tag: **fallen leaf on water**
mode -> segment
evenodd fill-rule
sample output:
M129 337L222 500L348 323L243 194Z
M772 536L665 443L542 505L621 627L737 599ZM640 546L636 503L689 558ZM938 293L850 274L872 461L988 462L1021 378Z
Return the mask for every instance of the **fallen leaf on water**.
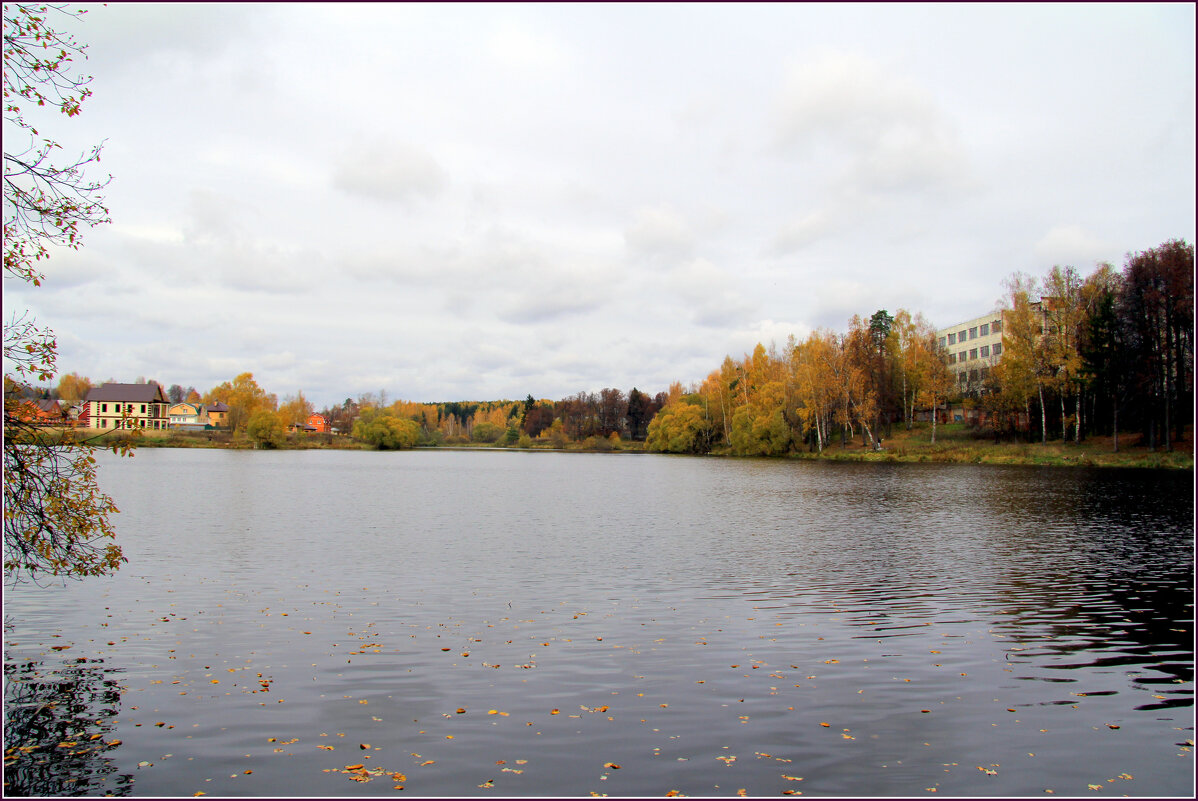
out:
M616 769L620 769L621 767L618 763L608 762L603 764L605 768Z
M820 722L819 726L826 727L830 727L830 723L826 722Z
M430 765L435 764L435 760L428 760L421 763L421 766L426 766Z

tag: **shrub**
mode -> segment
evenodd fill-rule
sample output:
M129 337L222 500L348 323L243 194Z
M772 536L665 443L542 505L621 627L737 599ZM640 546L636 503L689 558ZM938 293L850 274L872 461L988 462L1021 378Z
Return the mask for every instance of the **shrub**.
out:
M281 447L285 438L283 424L278 414L268 410L260 410L251 417L247 423L246 434L260 447L270 449Z
M353 436L381 450L410 448L415 446L421 429L415 421L399 418L388 410L371 410L360 417L353 425Z
M474 426L471 434L471 439L476 442L483 443L493 443L499 440L499 438L505 434L505 429L493 423L484 421L479 423Z

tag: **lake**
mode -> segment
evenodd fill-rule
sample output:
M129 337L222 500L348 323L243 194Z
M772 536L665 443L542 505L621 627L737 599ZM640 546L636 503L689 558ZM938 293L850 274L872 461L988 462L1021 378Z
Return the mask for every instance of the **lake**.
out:
M131 460L100 454L100 483L123 511L114 519L128 562L115 577L5 591L6 795L283 796L758 796L788 794L839 796L1193 795L1193 473L1185 472L916 464L864 464L522 451L288 452L142 449Z

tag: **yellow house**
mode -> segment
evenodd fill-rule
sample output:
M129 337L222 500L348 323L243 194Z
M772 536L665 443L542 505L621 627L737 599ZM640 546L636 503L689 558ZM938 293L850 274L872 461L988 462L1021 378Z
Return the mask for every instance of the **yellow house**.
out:
M206 412L209 424L220 427L227 427L228 423L229 407L222 402L217 401L204 407L204 411Z
M171 405L168 411L169 424L173 427L186 424L197 424L201 422L199 408L193 404L184 402Z

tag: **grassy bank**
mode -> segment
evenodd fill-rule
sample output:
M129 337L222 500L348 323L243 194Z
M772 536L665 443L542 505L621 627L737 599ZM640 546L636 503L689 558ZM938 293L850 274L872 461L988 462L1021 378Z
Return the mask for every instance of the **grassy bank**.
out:
M859 437L842 445L838 437L820 453L803 450L785 458L804 460L887 462L912 462L1193 469L1194 463L1192 432L1187 430L1184 440L1174 443L1172 452L1159 447L1151 451L1137 434L1121 434L1117 454L1110 436L1089 438L1078 444L1051 439L1047 444L1020 442L994 442L992 438L983 438L962 423L937 426L937 443L931 444L930 424L919 424L910 432L896 425L878 452L863 446ZM257 446L248 438L224 432L142 431L130 438L126 433L109 432L89 440L104 447L127 437L134 447L253 449ZM642 442L590 438L581 442L524 438L514 449L589 452L637 453L644 451ZM369 450L369 446L350 437L328 434L287 434L282 450L328 449L345 450ZM473 443L462 437L435 447L462 449L491 449L504 446L497 444ZM726 450L713 452L713 456L734 456Z
M931 444L930 424L920 424L908 432L900 426L893 427L892 436L884 438L882 450L876 452L862 446L859 438L843 447L838 440L821 454L802 452L790 458L890 462L926 462L992 464L1193 469L1194 461L1192 434L1188 431L1184 440L1173 444L1174 451L1166 452L1160 446L1151 452L1136 434L1120 434L1118 453L1114 452L1112 437L1090 437L1080 443L1049 440L1047 444L1022 442L996 442L991 438L979 438L975 432L962 423L937 426L937 443Z

